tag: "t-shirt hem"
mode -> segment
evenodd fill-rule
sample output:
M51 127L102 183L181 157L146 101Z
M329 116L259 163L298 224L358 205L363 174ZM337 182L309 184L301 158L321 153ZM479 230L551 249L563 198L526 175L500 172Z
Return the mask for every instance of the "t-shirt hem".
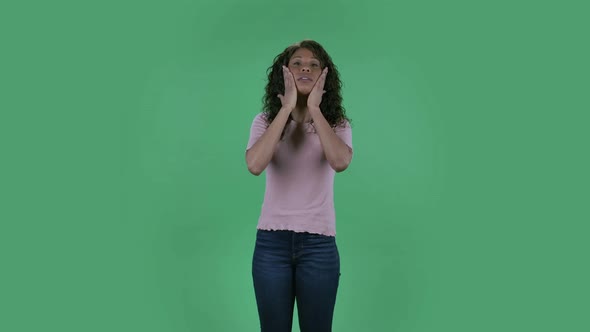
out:
M320 228L308 225L304 225L280 224L271 224L273 225L259 223L257 226L257 229L262 230L276 231L277 230L288 230L296 232L305 232L318 234L335 237L336 233L335 229L330 229Z

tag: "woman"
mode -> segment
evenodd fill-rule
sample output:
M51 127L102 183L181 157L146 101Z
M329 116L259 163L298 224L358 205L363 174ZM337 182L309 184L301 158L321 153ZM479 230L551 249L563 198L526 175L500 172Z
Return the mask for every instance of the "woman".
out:
M252 174L259 175L266 169L266 189L258 225L253 259L252 274L261 327L261 331L272 332L291 331L294 305L296 299L301 332L330 332L340 274L340 260L335 238L335 216L333 194L334 172L343 172L348 166L353 156L351 127L341 103L341 83L337 69L323 47L315 41L305 40L288 47L274 59L274 63L268 70L268 82L264 99L264 111L254 118L246 151L247 167Z

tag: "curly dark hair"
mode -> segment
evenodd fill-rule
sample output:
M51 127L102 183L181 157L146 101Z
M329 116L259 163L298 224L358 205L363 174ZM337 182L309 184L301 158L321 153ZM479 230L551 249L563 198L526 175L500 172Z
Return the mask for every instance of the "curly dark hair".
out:
M326 67L328 67L328 73L326 77L324 88L325 92L322 96L322 100L320 106L321 112L329 124L333 127L344 124L345 120L351 122L347 116L343 106L341 93L342 83L336 66L329 55L325 50L318 42L311 40L304 40L288 47L280 54L275 57L272 65L267 70L268 82L265 88L265 94L263 98L263 112L269 124L274 120L282 106L280 99L276 96L279 94L285 94L284 80L283 75L282 66L288 66L288 62L296 51L301 48L309 49L319 60L322 71Z

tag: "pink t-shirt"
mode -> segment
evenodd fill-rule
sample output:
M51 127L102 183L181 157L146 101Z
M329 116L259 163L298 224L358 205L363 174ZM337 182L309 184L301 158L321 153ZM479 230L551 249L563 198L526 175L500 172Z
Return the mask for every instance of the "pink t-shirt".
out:
M286 124L285 134L265 171L266 175L266 184L265 193L257 228L264 230L291 230L297 232L307 232L332 236L336 235L333 187L335 172L326 160L319 137L311 123L298 124L293 120ZM255 116L251 128L249 141L246 150L253 146L266 130L268 125L262 112ZM347 121L344 127L337 126L334 131L352 150L352 134L350 125Z

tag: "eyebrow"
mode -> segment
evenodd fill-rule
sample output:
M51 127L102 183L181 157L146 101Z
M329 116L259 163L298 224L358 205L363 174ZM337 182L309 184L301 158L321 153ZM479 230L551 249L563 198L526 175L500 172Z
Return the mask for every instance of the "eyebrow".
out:
M296 56L291 59L299 58L303 58L300 56ZM315 57L311 57L311 58L319 61L319 59Z

